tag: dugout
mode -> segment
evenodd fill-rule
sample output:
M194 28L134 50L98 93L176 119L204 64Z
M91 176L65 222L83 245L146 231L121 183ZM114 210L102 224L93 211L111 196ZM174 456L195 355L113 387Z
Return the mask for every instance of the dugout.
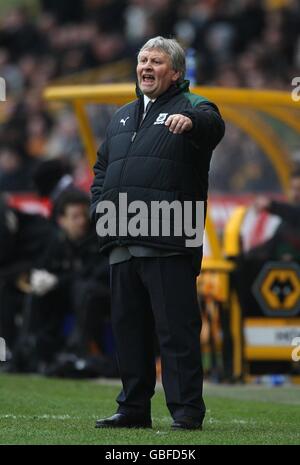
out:
M252 374L254 365L263 362L265 369L273 371L272 366L283 364L288 373L292 373L291 355L292 351L291 341L294 336L300 336L300 284L299 264L293 262L281 264L273 261L258 263L250 269L249 263L239 259L243 250L243 246L247 241L247 218L252 209L242 204L234 210L224 229L224 234L218 233L214 220L214 199L211 198L208 211L205 238L205 256L203 262L203 272L198 282L199 293L203 306L204 325L202 335L202 345L204 353L208 360L208 372L218 379L245 379ZM196 87L192 91L212 99L219 107L226 122L235 125L246 135L254 140L270 163L274 170L284 193L287 189L292 165L291 148L296 146L300 139L300 108L288 92L241 89L231 89ZM122 105L135 98L134 84L87 85L53 86L45 90L44 96L56 109L65 104L71 105L77 117L78 127L90 166L94 165L97 147L93 131L88 107L96 105ZM276 288L276 283L283 287L285 282L289 282L290 294L282 305L282 298L276 301L276 296L272 290ZM246 230L246 239L242 239Z

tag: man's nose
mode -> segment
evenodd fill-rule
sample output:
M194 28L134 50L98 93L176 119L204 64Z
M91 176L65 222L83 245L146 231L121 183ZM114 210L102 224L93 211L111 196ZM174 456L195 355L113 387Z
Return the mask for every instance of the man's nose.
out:
M145 71L147 71L152 70L152 66L150 62L148 62L144 64L143 69Z

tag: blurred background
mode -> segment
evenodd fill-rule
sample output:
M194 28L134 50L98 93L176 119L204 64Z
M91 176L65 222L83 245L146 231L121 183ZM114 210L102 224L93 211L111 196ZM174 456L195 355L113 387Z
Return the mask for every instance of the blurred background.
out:
M0 335L6 339L10 370L49 373L79 376L73 357L89 357L84 375L118 376L109 324L109 291L107 263L96 255L97 244L88 219L88 195L92 175L73 107L57 102L49 106L43 95L48 86L118 83L135 81L136 56L141 46L151 37L158 35L177 38L187 51L187 76L193 85L231 89L269 90L292 93L292 79L300 74L300 0L105 0L2 0L0 7L0 76L6 81L6 101L0 102L0 193L1 199L0 244ZM299 115L291 110L290 117L296 124L289 125L269 114L259 115L280 141L283 157L282 165L273 163L258 140L231 120L226 121L226 136L216 151L211 165L210 184L212 214L218 237L223 237L225 224L237 205L251 205L259 193L282 200L290 191L280 177L281 166L290 173L298 169L300 161L300 139L296 121ZM214 303L203 330L209 354L224 344L224 331L231 332L216 315L224 305L229 305L225 297L210 295L210 284L199 284ZM89 120L98 146L103 139L106 127L117 105L87 105ZM218 372L218 363L213 355L207 370L218 378L233 378L231 360L226 374ZM255 236L267 225L251 221L243 229ZM227 361L232 358L232 344L229 340ZM64 349L65 359L58 361L57 356ZM240 375L245 369L241 366L235 370ZM243 116L251 122L254 115ZM271 221L273 230L278 224ZM100 329L95 335L95 325Z
M157 35L176 36L185 47L195 50L196 69L192 79L199 84L238 88L291 90L291 79L299 74L300 58L300 8L298 0L243 0L239 1L205 0L154 0L150 1L138 0L76 0L72 2L51 0L2 0L0 10L0 75L5 79L7 86L7 102L1 104L0 112L1 124L1 147L5 142L19 143L22 147L22 155L14 156L10 153L10 163L1 152L0 157L0 190L28 191L32 190L30 171L41 157L62 157L70 163L77 183L85 188L90 171L86 168L86 160L78 133L74 114L66 109L62 112L50 113L42 97L43 89L50 83L95 83L129 81L135 81L135 63L138 50L148 38ZM219 150L226 151L226 158L218 154L212 168L211 189L220 192L280 191L279 183L274 170L265 157L261 156L259 148L236 128L228 127L226 138ZM99 119L95 109L94 124L98 142L103 136L107 122L113 109L107 108ZM300 158L299 146L295 146L292 155L295 162Z

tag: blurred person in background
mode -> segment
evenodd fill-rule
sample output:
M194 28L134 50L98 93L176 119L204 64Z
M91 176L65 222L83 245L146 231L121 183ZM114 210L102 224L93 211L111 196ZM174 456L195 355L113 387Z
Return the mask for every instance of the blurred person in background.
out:
M46 367L54 361L59 352L64 350L82 356L89 355L92 347L99 353L103 353L103 325L110 312L109 285L108 280L108 261L104 258L99 261L97 254L98 245L95 232L90 223L89 216L89 197L81 191L71 189L61 193L55 204L55 217L58 228L52 238L45 246L45 251L35 269L32 270L30 282L32 294L30 305L30 324L27 337L32 335L34 342L31 351L31 365L34 359L35 368ZM66 317L71 315L75 316L74 325L68 336L64 335L63 327ZM22 352L22 343L19 348Z
M40 197L45 197L55 203L59 196L66 190L75 188L72 172L72 168L68 160L63 157L46 160L42 159L36 166L33 172L33 181L35 189ZM55 216L55 212L52 212L52 216Z
M0 46L7 48L11 55L12 59L17 60L29 52L30 55L39 56L45 51L45 45L44 36L39 32L37 26L24 7L20 6L20 7L13 8L7 12L7 13L2 19L0 31Z
M27 154L21 145L10 143L4 143L0 145L0 192L24 192L33 190L32 175L35 163Z
M203 379L200 343L201 318L196 296L196 278L201 269L202 245L190 248L186 246L183 232L175 238L173 231L166 235L161 233L145 235L121 234L118 225L115 233L98 237L102 254L109 255L112 304L112 320L123 387L117 399L118 407L116 415L96 421L97 428L124 427L151 428L151 402L156 382L154 345L155 329L159 340L162 360L162 378L168 408L173 419L172 429L201 429L206 408L202 396L202 385ZM177 41L158 36L149 40L139 51L136 71L137 77L136 100L120 108L112 118L94 168L95 178L91 189L92 195L91 215L98 220L97 206L107 199L115 207L117 219L123 213L118 202L119 192L127 194L130 202L140 200L149 204L153 201L170 204L174 199L183 204L184 199L192 200L195 213L195 199L205 201L207 197L208 173L212 152L224 135L224 123L216 105L205 98L189 93L189 81L185 80L186 61L184 51ZM152 222L151 214L143 213L143 220ZM129 219L126 214L126 228Z
M16 209L10 207L5 199L0 199L0 333L6 340L8 348L13 352L21 331L20 322L23 316L23 308L27 292L30 292L29 276L31 271L37 264L54 232L52 225L47 219L40 215L24 213Z
M291 173L288 195L288 201L277 201L265 196L259 196L256 200L254 206L258 212L266 212L272 215L276 215L282 220L274 235L269 241L250 252L253 255L259 255L275 259L296 260L300 260L300 168Z

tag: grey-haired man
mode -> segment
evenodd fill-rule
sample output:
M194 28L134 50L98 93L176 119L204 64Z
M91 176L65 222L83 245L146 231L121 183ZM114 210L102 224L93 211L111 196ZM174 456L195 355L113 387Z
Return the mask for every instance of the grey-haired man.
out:
M112 322L120 371L123 387L117 399L119 406L116 414L109 418L98 420L96 426L100 428L113 427L152 427L150 400L154 393L156 379L154 339L155 331L158 338L162 363L162 379L167 405L173 419L172 429L201 429L205 411L202 395L203 378L200 348L201 317L197 301L196 279L201 267L202 247L187 247L184 235L178 236L174 232L168 236L162 235L121 235L119 230L100 239L101 251L109 254L111 271ZM92 188L92 216L96 215L97 204L108 200L116 204L116 217L120 218L119 194L127 194L128 203L139 200L148 205L152 202L172 202L176 200L183 206L189 200L194 206L197 201L207 202L208 174L212 151L224 136L224 123L216 106L202 97L189 93L189 82L184 80L185 68L185 56L183 50L176 40L156 37L147 42L138 53L137 74L137 99L117 111L108 128L106 138L100 149L94 170L95 178ZM166 218L160 217L158 221L161 227ZM148 218L142 218L151 221L150 212Z

